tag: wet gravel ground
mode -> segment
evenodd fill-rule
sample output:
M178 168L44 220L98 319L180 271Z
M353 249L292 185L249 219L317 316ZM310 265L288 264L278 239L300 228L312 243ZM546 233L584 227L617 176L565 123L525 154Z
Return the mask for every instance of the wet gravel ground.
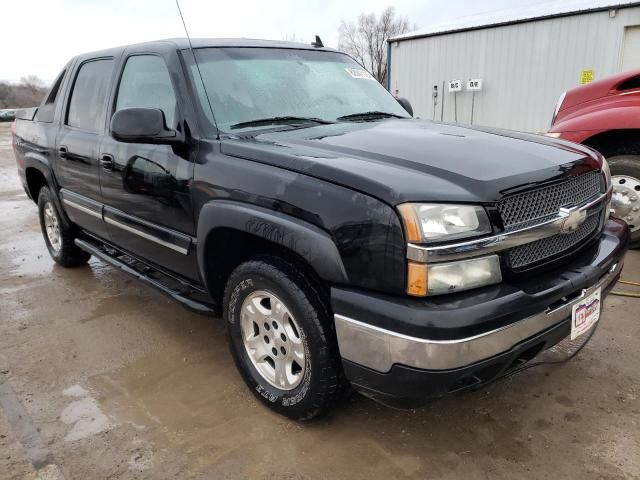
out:
M163 296L96 260L78 269L63 269L53 264L41 239L35 206L21 190L10 146L9 124L0 124L0 406L0 479L186 478L209 479L450 479L521 478L616 479L640 477L640 300L626 297L608 297L599 330L586 348L571 362L558 366L531 369L483 391L458 395L412 411L391 410L357 395L345 401L331 417L309 424L297 424L268 411L256 402L235 371L220 320L192 314ZM640 251L628 255L623 277L640 282Z

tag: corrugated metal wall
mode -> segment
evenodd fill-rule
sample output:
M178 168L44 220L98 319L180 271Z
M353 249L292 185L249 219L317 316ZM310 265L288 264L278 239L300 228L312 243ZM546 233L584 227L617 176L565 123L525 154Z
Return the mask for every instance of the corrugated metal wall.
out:
M640 6L618 10L613 18L605 11L477 30L395 42L390 45L391 59L390 90L409 99L417 116L432 119L455 122L454 94L442 89L443 81L458 79L464 81L473 78L483 78L483 90L475 95L474 124L536 132L547 131L558 96L564 91L580 84L581 71L593 70L595 80L620 71L622 63L622 49L625 26L640 25ZM457 93L457 121L470 124L472 93L464 89ZM438 103L434 111L432 89L437 83L439 92Z

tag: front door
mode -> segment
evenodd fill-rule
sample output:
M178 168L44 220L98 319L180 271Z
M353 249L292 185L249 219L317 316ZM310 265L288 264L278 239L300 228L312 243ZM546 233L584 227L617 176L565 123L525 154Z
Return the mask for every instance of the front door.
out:
M191 183L193 168L188 149L184 146L141 144L119 142L108 136L101 145L100 157L102 161L100 178L103 202L105 206L104 215L110 237L114 244L133 254L158 266L192 280L197 279L195 243L193 239L195 232L191 199ZM113 103L112 114L119 109L137 107L159 108L164 112L166 127L176 130L181 121L180 110L173 83L164 58L154 54L131 54L125 61Z

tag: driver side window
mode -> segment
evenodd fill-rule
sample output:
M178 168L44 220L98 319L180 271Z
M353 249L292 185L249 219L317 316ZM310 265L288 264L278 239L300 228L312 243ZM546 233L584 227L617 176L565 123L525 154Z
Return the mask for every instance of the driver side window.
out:
M141 107L146 108L157 108L163 110L167 128L175 128L174 124L176 112L176 99L168 70L163 59L154 55L136 55L128 59L123 72L118 90L116 105L116 111L125 108Z

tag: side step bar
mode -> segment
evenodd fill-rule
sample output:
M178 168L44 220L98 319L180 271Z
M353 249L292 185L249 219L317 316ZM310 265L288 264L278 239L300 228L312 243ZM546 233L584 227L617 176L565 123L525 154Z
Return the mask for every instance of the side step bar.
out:
M146 284L169 296L193 312L201 314L219 316L221 311L216 304L212 301L207 292L202 289L166 274L118 250L98 241L87 237L74 239L74 243L80 248L108 264L119 269L132 276L141 280Z

